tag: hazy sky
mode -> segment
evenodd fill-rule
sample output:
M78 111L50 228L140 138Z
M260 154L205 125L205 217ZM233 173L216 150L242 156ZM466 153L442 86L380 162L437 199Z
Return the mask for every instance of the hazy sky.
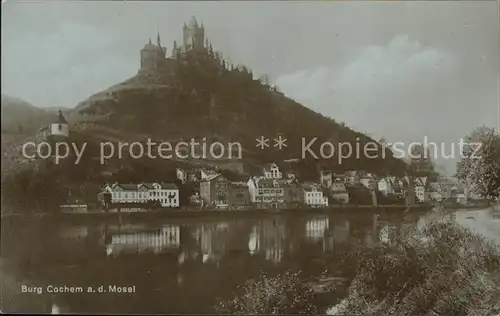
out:
M38 106L74 106L91 94L134 75L139 67L139 51L149 38L155 39L157 30L170 51L173 40L181 41L181 25L193 15L204 24L208 38L230 61L247 65L258 75L267 73L285 94L322 113L376 138L384 137L390 141L423 141L426 135L430 141L447 143L446 151L450 151L450 142L456 142L475 127L484 124L494 127L498 126L498 77L500 68L499 4L493 1L457 2L267 2L175 2L171 3L149 2L68 2L48 1L26 2L8 0L2 6L2 93L20 97Z

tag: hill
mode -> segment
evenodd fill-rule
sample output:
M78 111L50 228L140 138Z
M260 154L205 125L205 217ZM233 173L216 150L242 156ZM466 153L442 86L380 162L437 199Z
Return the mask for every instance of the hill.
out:
M252 72L243 66L228 65L218 53L204 52L186 52L181 60L172 60L168 69L150 70L141 69L135 76L121 83L94 95L78 104L75 110L84 118L79 122L94 123L85 131L96 135L114 134L115 138L132 141L130 134L136 135L135 140L150 138L157 140L173 142L177 140L194 138L201 141L204 137L208 142L219 141L224 144L228 142L239 142L243 149L243 158L244 162L262 163L293 158L304 158L338 170L360 169L381 174L390 173L401 173L404 169L404 162L394 159L388 149L385 153L386 158L371 159L362 154L345 159L339 165L338 152L326 159L315 159L314 155L302 156L302 146L317 138L311 149L318 157L323 141L333 144L350 143L354 149L358 142L362 152L364 145L369 142L376 144L379 152L378 156L382 157L382 146L369 137L338 123L332 118L325 117L288 98L275 87L254 78ZM280 135L287 139L287 147L280 151L273 147L273 139ZM262 136L270 138L269 147L264 150L256 149L256 139Z
M33 105L21 99L14 97L2 94L1 99L1 108L2 116L1 120L2 128L2 134L22 134L29 135L35 133L38 129L47 124L55 117L55 114L44 110Z

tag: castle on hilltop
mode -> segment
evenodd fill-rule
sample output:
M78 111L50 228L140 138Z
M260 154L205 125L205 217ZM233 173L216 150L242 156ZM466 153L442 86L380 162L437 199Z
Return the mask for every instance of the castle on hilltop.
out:
M160 33L157 34L157 41L154 45L150 38L149 41L140 52L141 64L141 70L153 70L168 69L171 64L177 59L182 58L183 54L190 52L205 52L211 50L211 46L206 38L203 24L199 25L194 15L188 25L185 22L183 28L183 41L182 46L178 46L176 41L174 41L170 56L168 56L167 48L161 44Z

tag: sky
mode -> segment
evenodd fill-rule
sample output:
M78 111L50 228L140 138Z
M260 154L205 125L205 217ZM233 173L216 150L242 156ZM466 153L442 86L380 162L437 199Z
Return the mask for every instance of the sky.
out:
M384 138L390 142L423 142L425 137L431 142L444 143L445 152L449 154L452 146L476 127L485 125L497 128L499 123L500 23L499 3L494 1L381 2L149 2L17 1L7 0L2 6L2 93L18 97L38 106L57 106L72 107L89 96L134 75L139 68L139 52L150 36L154 41L158 30L165 46L170 50L174 40L181 41L181 26L194 16L205 25L205 32L215 48L222 51L231 63L248 65L258 76L265 74L288 96L317 111L377 139ZM454 160L442 160L437 163L448 171L453 170Z

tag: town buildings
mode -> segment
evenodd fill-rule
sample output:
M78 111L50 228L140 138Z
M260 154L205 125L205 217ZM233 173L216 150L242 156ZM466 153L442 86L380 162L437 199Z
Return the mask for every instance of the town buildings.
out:
M389 198L380 203L400 203L404 199L406 204L423 203L446 200L446 186L438 182L432 184L425 176L401 177L391 176L379 177L373 174L355 170L339 173L329 170L321 170L318 181L302 182L298 173L292 168L281 170L278 164L273 162L265 165L256 175L248 176L234 173L215 167L200 166L189 169L176 168L175 176L184 189L190 189L183 206L204 210L219 209L235 210L256 209L269 209L322 208L335 204L378 205L381 194ZM174 184L162 183L143 183L136 184L116 184L107 186L106 190L111 196L112 203L144 203L157 201L162 207L180 207L179 189ZM449 188L449 195L462 202L467 200L467 192L456 184Z
M158 201L162 207L176 208L179 207L179 190L175 184L161 182L163 183L150 183L128 184L123 184L117 183L105 185L102 193L106 193L110 194L111 202L113 204L143 204L154 201Z

